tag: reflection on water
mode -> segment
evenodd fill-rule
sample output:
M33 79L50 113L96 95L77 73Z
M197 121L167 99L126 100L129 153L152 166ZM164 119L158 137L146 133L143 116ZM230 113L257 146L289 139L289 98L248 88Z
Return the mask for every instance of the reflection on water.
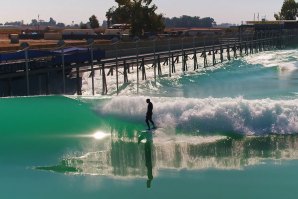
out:
M152 168L153 170L152 161L152 141L148 140L147 140L145 144L145 159L147 170L147 178L148 176L147 184L147 188L150 188L151 186L151 182L153 179L153 175Z
M147 187L149 188L154 176L158 176L158 170L163 169L187 169L196 170L213 168L216 169L243 169L248 166L258 165L267 161L265 160L289 160L298 159L298 136L290 135L287 136L275 135L263 137L249 137L238 139L227 138L210 143L200 143L198 144L186 142L182 140L169 141L165 142L153 142L151 138L146 137L144 142L116 140L109 140L110 144L103 151L87 151L84 156L65 158L58 166L42 167L36 169L46 170L71 174L96 175L131 178L147 178Z

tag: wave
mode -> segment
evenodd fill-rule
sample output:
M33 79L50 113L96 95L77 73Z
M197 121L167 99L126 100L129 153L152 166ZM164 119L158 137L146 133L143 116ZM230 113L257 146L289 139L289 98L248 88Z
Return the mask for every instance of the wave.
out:
M282 72L290 72L298 69L298 54L296 49L292 49L292 50L269 51L264 52L251 56L245 57L245 61L250 64L259 64L265 67L278 67L279 71Z
M159 127L166 129L173 129L177 131L192 133L235 133L245 135L287 134L294 134L298 133L298 99L290 100L273 100L271 99L247 100L240 97L238 98L209 98L203 99L181 98L151 98L154 105L154 114L153 118ZM113 98L101 105L97 105L96 110L101 116L114 116L122 120L129 120L138 123L144 123L144 120L147 106L145 96L133 97L122 96Z
M176 64L176 73L173 73L171 78L168 78L168 66L162 66L163 76L154 80L154 71L150 64L146 66L146 72L147 80L140 80L139 88L137 85L137 77L136 70L132 70L128 77L129 82L124 84L124 79L120 68L118 83L119 81L119 95L126 96L131 96L139 94L144 95L148 95L164 97L195 97L203 98L211 96L214 97L232 97L243 96L246 98L254 99L259 98L292 97L292 95L288 96L290 92L296 92L295 82L298 71L298 51L294 48L293 50L267 51L256 54L250 56L240 57L236 59L205 68L200 65L199 69L193 72L193 60L188 60L189 71L183 73L181 63ZM92 82L90 76L90 72L85 72L82 77L82 92L84 96L92 96ZM107 77L108 93L111 97L117 95L116 75ZM100 72L96 70L94 82L96 96L101 96L102 86L102 78Z

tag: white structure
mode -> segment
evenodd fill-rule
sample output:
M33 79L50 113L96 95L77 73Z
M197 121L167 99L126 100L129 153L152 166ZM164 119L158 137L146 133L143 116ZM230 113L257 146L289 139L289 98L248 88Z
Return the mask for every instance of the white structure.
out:
M62 31L62 35L96 35L96 34L93 29L65 29Z
M106 29L104 34L107 35L129 35L130 33L131 28L130 24L115 24L110 27Z

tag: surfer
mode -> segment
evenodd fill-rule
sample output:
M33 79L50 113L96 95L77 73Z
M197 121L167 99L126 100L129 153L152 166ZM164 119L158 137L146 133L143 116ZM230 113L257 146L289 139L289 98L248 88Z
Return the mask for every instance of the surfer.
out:
M148 128L148 130L152 129L150 127L149 120L153 126L153 130L154 129L156 128L154 122L152 121L153 109L153 105L150 101L150 99L148 99L145 101L149 104L148 105L146 116L146 120L145 120L147 124Z

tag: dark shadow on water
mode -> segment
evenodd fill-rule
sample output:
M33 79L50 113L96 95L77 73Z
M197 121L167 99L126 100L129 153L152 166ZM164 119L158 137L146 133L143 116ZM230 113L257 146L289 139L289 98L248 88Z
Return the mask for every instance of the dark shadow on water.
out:
M151 183L153 179L153 175L152 156L152 151L153 139L152 132L148 131L142 131L144 132L140 132L140 134L138 137L138 144L140 144L143 140L145 141L144 150L145 159L145 163L147 170L147 178L148 176L147 183L147 188L151 188Z
M148 139L145 144L145 161L147 169L147 175L148 179L147 182L147 188L151 188L151 183L153 179L152 164L152 141L148 141Z

